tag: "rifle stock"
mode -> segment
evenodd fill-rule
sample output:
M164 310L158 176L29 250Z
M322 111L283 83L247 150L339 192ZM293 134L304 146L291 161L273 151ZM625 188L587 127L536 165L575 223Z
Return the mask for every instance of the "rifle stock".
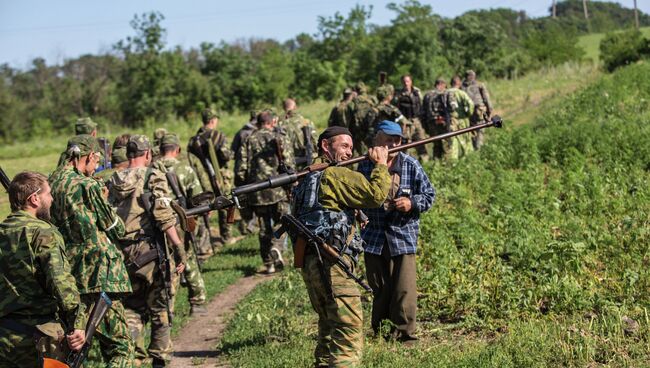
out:
M79 352L71 352L66 359L66 364L71 368L80 368L85 360L92 345L92 339L95 332L110 307L111 307L112 303L111 299L103 292L101 292L93 308L86 326L85 333L86 341L85 343ZM55 362L50 362L49 367L56 367L56 365L51 365ZM57 362L60 367L62 363Z
M11 182L4 170L0 166L0 182L6 191L8 192L10 183Z

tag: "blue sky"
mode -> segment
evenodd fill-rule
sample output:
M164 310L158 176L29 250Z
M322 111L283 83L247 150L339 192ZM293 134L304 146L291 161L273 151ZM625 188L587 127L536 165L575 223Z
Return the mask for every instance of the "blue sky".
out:
M72 0L0 0L0 64L7 63L14 67L26 68L34 57L44 57L48 64L59 63L65 59L88 53L99 53L109 50L114 43L134 33L128 24L134 15L155 10L160 11L166 18L162 25L167 29L167 46L179 45L184 48L195 47L204 41L217 43L223 40L227 42L249 37L270 38L285 41L302 32L313 34L317 31L317 16L331 16L337 11L345 14L356 4L373 5L372 24L387 24L394 14L386 9L386 4L400 0L360 1L324 0L223 1L193 0L178 1L164 0L110 0L106 1ZM431 4L435 12L447 17L453 17L471 9L505 7L524 10L531 16L545 16L552 0L479 0L429 1L423 0L422 3ZM640 10L650 14L650 0L638 0ZM634 0L618 0L631 8Z

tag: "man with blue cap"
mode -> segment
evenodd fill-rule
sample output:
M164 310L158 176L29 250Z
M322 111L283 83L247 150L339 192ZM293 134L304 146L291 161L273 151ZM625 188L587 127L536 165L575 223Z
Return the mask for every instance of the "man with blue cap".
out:
M367 279L373 291L373 303L371 325L375 333L379 333L383 321L389 320L392 324L391 336L406 343L415 341L417 297L416 280L416 248L419 231L419 216L431 207L435 197L435 191L422 167L416 159L402 152L389 153L387 164L391 182L388 194L382 207L363 209L369 219L369 223L361 230L364 246ZM374 145L391 148L400 145L403 137L402 129L399 124L392 121L384 120L375 127ZM374 167L372 161L364 161L359 164L358 171L369 177Z

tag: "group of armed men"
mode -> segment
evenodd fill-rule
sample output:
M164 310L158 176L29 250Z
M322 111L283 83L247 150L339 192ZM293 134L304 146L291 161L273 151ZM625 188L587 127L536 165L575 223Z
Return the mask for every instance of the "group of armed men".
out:
M367 93L367 88L363 82L359 82L352 88L346 88L342 99L337 106L333 108L328 121L329 126L341 126L348 127L356 139L354 149L357 154L364 154L372 139L374 126L379 122L386 120L398 122L402 127L405 137L404 143L421 140L429 136L433 136L473 126L489 119L493 112L488 91L484 84L478 81L474 70L467 70L464 81L459 75L452 77L448 88L444 78L438 78L433 89L424 94L414 85L410 75L401 76L402 88L397 90L392 85L382 82L376 93L376 97ZM483 143L483 130L477 130L471 137L464 135L434 143L432 154L437 159L453 160L465 156L472 150L478 150ZM416 149L417 156L422 163L429 159L426 146L421 146Z
M394 324L393 335L405 341L415 339L415 248L420 214L430 208L436 194L417 160L402 153L387 154L390 147L479 123L492 113L486 88L475 80L475 73L468 71L465 82L454 76L448 90L445 81L439 78L434 90L422 96L408 75L402 76L403 88L397 92L387 83L377 89L377 99L369 95L362 82L344 92L344 99L332 110L326 130L317 136L313 123L298 113L294 99L284 100L282 117L271 108L251 112L249 121L236 134L231 145L218 129L220 114L212 108L201 113L203 125L187 144L188 156L182 155L180 137L163 129L155 130L153 140L143 135L119 135L108 148L105 139L97 139L97 125L89 118L80 118L55 171L48 177L28 170L15 175L8 188L12 213L0 225L0 296L0 367L41 367L44 357L65 361L66 355L87 345L84 328L101 291L113 301L94 334L94 347L84 367L133 367L149 360L154 368L167 366L172 358L171 327L175 296L179 283L186 285L192 314L205 314L206 294L199 263L231 239L227 210L217 210L220 237L211 237L208 213L198 221L182 221L174 205L187 209L213 200L214 196L229 195L231 188L306 169L315 163L335 163L351 158L354 151L370 156L357 170L334 166L308 174L299 184L261 190L240 198L239 229L243 234L258 231L263 273L272 274L285 265L286 235L274 236L283 215L291 214L330 244L350 268L355 269L360 254L366 248L367 275L374 293L372 325L377 334L386 319ZM317 349L314 354L316 366L354 366L359 363L363 338L360 292L356 284L332 262L307 249L301 268L312 305L319 316ZM455 138L434 146L433 157L452 159L467 153L472 143ZM365 244L379 244L374 248L365 247L355 229L359 225ZM150 323L150 343L145 347L145 326ZM473 136L474 148L481 147L482 135ZM416 151L419 159L427 159L426 149ZM370 219L361 220L362 209L370 214ZM232 170L228 169L229 160L235 161ZM297 236L289 234L295 247Z

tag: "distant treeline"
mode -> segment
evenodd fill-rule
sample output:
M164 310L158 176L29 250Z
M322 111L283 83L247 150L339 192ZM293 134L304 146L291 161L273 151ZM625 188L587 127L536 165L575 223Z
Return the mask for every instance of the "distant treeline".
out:
M337 98L347 85L360 80L375 87L379 70L387 72L391 82L397 84L401 74L410 73L418 87L429 89L438 76L450 77L471 67L482 77L514 78L541 67L581 59L584 53L577 45L578 36L590 30L596 32L629 27L634 23L633 11L614 3L589 2L590 24L584 20L581 0L558 2L557 17L529 18L525 12L506 9L471 11L452 19L440 17L431 6L409 0L403 3L387 5L396 14L388 25L380 26L370 23L372 7L356 6L345 15L339 13L318 19L318 31L313 35L303 33L283 43L270 39L252 39L231 44L202 43L198 49L168 48L165 43L164 15L155 12L135 16L131 23L135 34L117 43L111 52L103 55L87 55L67 60L61 65L48 66L42 58L34 59L30 70L16 70L5 64L0 67L0 140L26 139L61 129L71 129L71 121L79 116L91 116L100 121L135 126L148 119L189 118L207 104L227 111L252 109L264 104L273 104L290 95L301 100ZM640 13L641 25L650 25L650 16Z

